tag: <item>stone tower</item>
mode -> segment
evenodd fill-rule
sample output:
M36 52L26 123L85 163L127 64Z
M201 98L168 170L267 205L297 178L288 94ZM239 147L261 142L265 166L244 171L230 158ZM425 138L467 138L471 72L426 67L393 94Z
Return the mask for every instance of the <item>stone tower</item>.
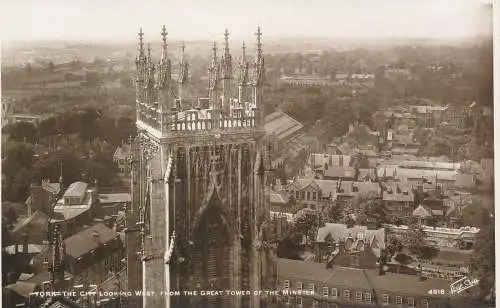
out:
M228 31L225 32L225 46L221 62L217 56L217 49L214 43L209 71L209 98L199 98L197 103L183 100L178 87L187 81L187 65L180 64L182 82L171 80L171 62L168 57L165 27L162 32L163 52L158 64L153 62L149 50L145 53L142 29L139 34L138 54L136 60L136 99L138 136L134 141L137 151L133 151L132 177L135 213L139 213L136 225L140 228L142 275L142 288L156 293L143 297L143 307L265 307L266 298L257 296L184 296L183 291L230 290L267 290L275 288L276 274L274 259L275 246L271 238L267 192L270 182L270 151L264 140L264 118L262 89L264 78L264 65L260 27L257 32L257 47L252 81L248 80L248 65L244 64L236 93L252 93L247 97L240 94L238 99L228 97L231 93L232 65L228 45ZM180 295L168 296L164 293L180 291Z

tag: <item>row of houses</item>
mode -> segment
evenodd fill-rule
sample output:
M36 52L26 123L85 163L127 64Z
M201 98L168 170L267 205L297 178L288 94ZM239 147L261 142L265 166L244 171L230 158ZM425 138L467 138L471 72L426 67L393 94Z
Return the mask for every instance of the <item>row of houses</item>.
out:
M40 185L32 184L30 197L26 200L30 215L15 226L11 234L11 245L5 248L8 265L12 264L7 276L4 292L6 300L14 306L18 304L33 304L37 300L31 293L37 291L50 291L56 289L70 289L75 286L83 286L100 285L113 277L124 268L124 249L125 233L116 226L117 219L126 207L130 206L130 193L120 189L115 193L102 193L96 183L92 186L82 182L75 182L65 189L61 183L51 183L44 181Z

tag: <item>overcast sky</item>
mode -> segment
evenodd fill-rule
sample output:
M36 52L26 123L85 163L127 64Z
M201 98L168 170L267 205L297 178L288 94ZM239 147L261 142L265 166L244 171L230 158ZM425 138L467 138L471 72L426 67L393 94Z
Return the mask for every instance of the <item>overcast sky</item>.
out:
M340 37L459 38L488 33L491 20L483 0L252 0L248 1L206 0L20 0L8 1L2 0L0 16L0 35L3 40L63 39L74 40L134 40L139 27L143 26L147 41L160 38L161 25L166 24L170 37L177 39L212 39L221 37L226 26L234 38L249 38L255 31L256 25L260 24L265 37L271 38L298 37Z

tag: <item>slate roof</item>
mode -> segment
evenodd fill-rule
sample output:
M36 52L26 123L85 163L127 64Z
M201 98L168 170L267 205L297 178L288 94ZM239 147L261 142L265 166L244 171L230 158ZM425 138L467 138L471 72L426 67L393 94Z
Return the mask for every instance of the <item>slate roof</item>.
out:
M99 223L80 232L68 238L64 241L66 246L66 254L75 258L77 258L98 247L102 244L110 241L119 236L119 234L112 230L108 228L103 224ZM98 240L97 242L93 235L95 231L99 236Z
M424 178L430 180L434 180L437 175L438 180L454 181L458 173L457 171L443 170L433 170L419 169L399 168L396 166L386 166L377 168L377 174L379 177L383 177L385 172L387 177L405 178L412 179L419 179Z
M389 273L385 273L385 275L379 275L377 270L373 270L350 268L334 266L330 269L326 269L323 263L304 262L304 261L279 258L277 260L277 274L284 279L305 280L317 281L333 287L345 287L353 290L358 289L382 291L386 291L403 295L407 295L431 297L438 297L441 295L429 295L428 291L434 289L442 289L449 290L450 281L443 279L432 278L420 281L418 275L412 275Z
M384 201L393 201L406 202L410 202L414 201L414 194L411 188L406 185L401 185L400 183L396 183L392 185L390 184L386 185L386 189L382 192L382 197ZM398 190L398 186L399 188L399 193Z
M128 159L129 155L130 157L131 148L129 144L124 144L122 145L117 147L113 156L114 159Z
M286 138L292 135L297 132L303 128L302 124L285 113L281 111L277 111L271 114L270 114L265 117L265 127L266 135L274 137L281 140Z
M334 154L330 155L328 154L312 153L311 155L310 153L309 163L312 165L314 161L314 166L324 167L325 163L329 164L329 166L331 162L331 166L346 166L344 167L350 166L351 162L351 156L349 155L340 155Z
M55 297L48 299L42 307L45 308L77 308L84 307L68 299L61 296L57 296L59 297Z
M427 208L422 205L420 205L413 211L412 215L415 216L425 218L431 218L432 216L432 210L431 210Z
M6 286L6 289L8 289L19 295L24 298L29 298L31 293L35 291L37 287L36 283L25 282L21 281L17 281L16 283Z
M44 212L37 210L30 216L21 222L16 225L12 233L16 236L20 236L24 233L29 235L40 234L44 234L43 238L48 230L48 224L49 218Z
M333 197L336 193L338 181L334 180L324 180L314 179L298 178L291 184L287 186L287 189L296 190L302 190L310 185L311 185L316 189L321 190L323 196L327 196L331 193Z
M356 176L355 168L351 167L329 166L328 169L324 170L324 175L325 177L344 178L353 178L353 180Z
M73 182L68 188L64 194L64 197L80 197L86 192L88 185L87 183L81 182Z
M358 178L361 180L368 179L375 180L376 178L376 176L375 169L369 168L371 169L359 169L359 174Z
M103 204L110 203L118 203L131 202L131 194L127 193L112 193L108 194L100 194L98 195L99 203Z
M275 190L271 190L270 195L270 203L277 204L287 204L289 200L289 197L283 193L274 191Z
M332 240L336 241L341 240L347 239L350 234L353 238L357 238L357 234L363 234L364 238L368 240L371 244L375 238L376 238L380 248L385 248L385 228L376 229L376 230L369 229L365 226L358 226L356 225L349 229L346 224L330 223L326 223L324 227L319 228L317 233L316 242L324 242L327 236L331 236Z
M374 182L362 182L346 181L342 181L340 186L341 186L342 191L337 195L349 196L364 195L371 193L373 193L380 194L381 190L381 189L378 183ZM354 187L357 187L357 191L354 191Z
M76 205L64 206L66 205L59 205L55 207L54 206L54 211L53 216L51 220L51 222L65 221L70 220L83 214L91 210L92 205L89 202L88 204Z

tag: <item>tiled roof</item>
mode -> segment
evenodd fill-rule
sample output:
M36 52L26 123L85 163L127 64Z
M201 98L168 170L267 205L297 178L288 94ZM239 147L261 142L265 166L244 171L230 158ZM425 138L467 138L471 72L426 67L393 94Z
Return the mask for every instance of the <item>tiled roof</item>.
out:
M25 298L29 298L31 293L35 291L37 284L35 283L18 281L17 283L11 284L5 287L8 289Z
M64 241L66 246L66 251L67 255L77 258L98 247L102 244L110 241L119 236L116 232L108 228L103 224L96 224L68 238ZM99 234L98 239L94 238L94 233Z
M99 194L98 197L99 201L101 204L112 203L118 203L131 202L131 194L127 193L112 193L108 194Z
M353 226L352 228L348 228L346 224L330 223L326 223L325 226L318 229L316 240L318 242L324 242L326 237L330 235L334 241L343 240L347 239L349 235L356 239L358 234L363 234L364 238L368 240L371 244L374 238L376 238L380 248L385 248L385 228L376 229L376 230L369 229L365 226Z
M432 211L429 209L428 209L422 205L420 205L413 211L412 215L424 218L428 218L432 217Z
M350 166L351 162L351 156L349 155L340 155L334 154L330 155L328 154L314 153L310 155L309 162L312 165L314 161L314 166L317 166L324 167L325 163L329 164L331 166Z
M283 193L272 190L270 193L270 203L279 204L287 204L289 200L288 196Z
M324 170L324 176L328 177L345 178L355 178L356 173L354 168L352 167L351 167L330 166L329 165L328 169Z
M78 205L64 206L66 205L59 205L54 207L54 213L52 217L51 222L66 221L72 219L81 215L91 210L92 205L89 202L88 204Z
M375 180L376 176L375 169L369 168L371 169L359 169L359 179L370 179Z
M126 159L129 157L131 150L131 149L130 145L126 144L124 144L122 145L117 147L117 148L113 156L114 159Z
M303 128L303 125L285 113L281 111L277 111L271 114L270 114L265 117L265 128L266 134L276 137L278 139L284 139L298 131Z
M87 183L81 182L75 182L71 184L64 194L64 197L80 197L86 192L88 185Z
M398 183L394 183L393 185L390 184L386 185L386 188L382 195L384 201L391 201L410 202L414 201L414 195L412 189L407 185L402 184Z
M443 289L448 290L450 284L449 280L432 278L420 281L418 276L414 275L387 273L383 275L379 275L377 270L368 270L335 266L329 269L322 263L315 263L279 258L277 261L277 266L278 276L284 279L307 280L321 282L329 286L342 287L367 290L386 291L403 295L419 295L427 297L435 297L440 295L432 295L428 294L429 290L436 289Z
M56 183L42 182L42 188L46 190L55 195L59 194L60 190L61 190L60 183Z
M335 180L324 180L314 179L298 178L293 183L287 186L287 189L294 190L302 190L310 185L316 189L322 191L322 196L328 196L331 192L332 196L336 194L337 184L338 182Z
M409 161L404 161L399 164L399 167L403 168L416 169L430 169L451 170L459 170L462 164L458 163L443 162L435 161L415 161L407 160Z
M61 296L57 296L59 297L52 298L48 300L47 301L42 307L43 308L78 308L82 307L81 305L77 304L70 300Z
M354 196L360 194L364 194L373 193L380 194L381 190L381 189L378 183L374 182L359 182L347 181L343 181L342 180L341 185L342 192L339 193L339 195L348 196ZM354 191L354 187L357 187L357 191Z
M49 218L46 214L41 211L37 210L30 216L20 223L14 228L13 233L18 234L25 233L30 234L42 232L47 232L48 228L48 222Z

